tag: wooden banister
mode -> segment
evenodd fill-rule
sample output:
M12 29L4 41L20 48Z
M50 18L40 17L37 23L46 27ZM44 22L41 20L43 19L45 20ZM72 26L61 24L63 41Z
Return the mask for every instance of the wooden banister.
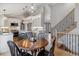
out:
M70 34L65 32L57 32L57 43L60 43L60 44L57 44L58 47L61 44L62 41L62 44L66 46L67 50L64 51L70 52L71 54L74 54L74 55L79 55L79 49L78 48L79 47L78 43L79 44L79 34ZM63 40L63 41L62 40ZM61 42L60 41L61 41ZM74 45L73 45L74 44Z

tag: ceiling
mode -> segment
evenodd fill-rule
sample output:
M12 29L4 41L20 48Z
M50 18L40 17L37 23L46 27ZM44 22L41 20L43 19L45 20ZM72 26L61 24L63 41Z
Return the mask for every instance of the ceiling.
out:
M18 16L16 17L25 15L26 17L31 15L31 11L30 13L29 9L32 10L30 8L33 4L35 6L34 11L34 13L37 9L39 11L42 9L40 8L42 5L46 5L42 3L43 4L39 3L0 3L0 15L4 14L3 8L4 9L6 9L5 14L7 17L14 17ZM55 4L51 4L49 5L53 5Z

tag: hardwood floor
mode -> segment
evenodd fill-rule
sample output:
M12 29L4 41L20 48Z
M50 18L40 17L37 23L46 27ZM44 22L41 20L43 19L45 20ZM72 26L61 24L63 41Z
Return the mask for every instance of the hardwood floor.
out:
M59 48L55 47L55 51L54 52L55 56L74 56L74 54L68 52Z

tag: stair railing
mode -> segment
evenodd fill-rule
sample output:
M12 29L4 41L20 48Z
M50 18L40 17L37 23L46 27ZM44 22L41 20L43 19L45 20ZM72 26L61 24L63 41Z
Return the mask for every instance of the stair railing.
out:
M54 31L55 33L55 28L58 32L62 32L67 28L73 24L74 24L74 8L67 16L56 25L52 28L51 27L52 35Z
M56 34L57 39L56 37L58 43L63 44L65 47L66 51L67 51L75 55L79 55L79 34L70 34L62 32L57 32L57 36Z

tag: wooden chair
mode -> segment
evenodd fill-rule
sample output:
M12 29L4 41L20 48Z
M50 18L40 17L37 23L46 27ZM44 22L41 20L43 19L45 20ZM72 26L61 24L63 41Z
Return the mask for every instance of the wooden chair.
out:
M8 41L7 43L10 49L11 55L12 56L32 56L32 55L26 52L22 52L13 41Z
M50 51L44 50L46 49L41 50L38 54L38 56L54 56L54 52L56 40L56 39L55 37L52 43L52 48L51 46Z

